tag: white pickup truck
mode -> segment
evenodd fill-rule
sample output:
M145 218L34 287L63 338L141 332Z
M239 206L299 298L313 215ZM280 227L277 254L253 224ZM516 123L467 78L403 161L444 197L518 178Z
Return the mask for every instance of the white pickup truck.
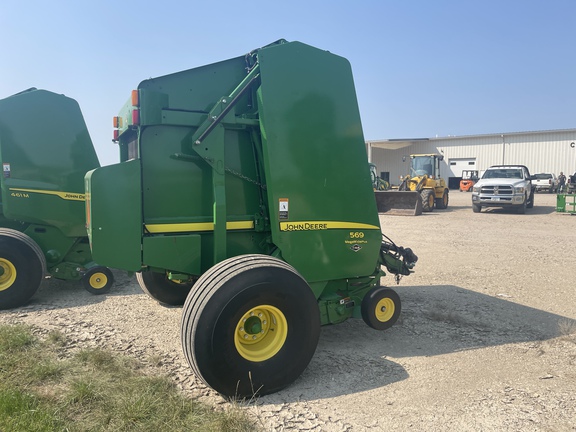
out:
M520 165L495 165L486 170L480 180L473 186L472 197L472 208L475 213L479 213L483 207L492 207L513 208L519 213L524 214L527 208L532 208L534 204L534 193L535 187L532 183L533 177L526 166Z
M545 191L552 193L556 192L557 186L557 179L555 173L538 173L533 175L534 180L533 183L535 187L536 192Z

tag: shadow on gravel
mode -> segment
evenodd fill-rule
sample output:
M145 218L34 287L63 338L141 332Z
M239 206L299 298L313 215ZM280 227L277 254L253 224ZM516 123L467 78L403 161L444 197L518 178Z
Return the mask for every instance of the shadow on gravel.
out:
M556 209L554 206L539 206L536 204L532 209L527 209L525 214L520 216L538 215L549 214L555 213ZM483 207L481 213L506 214L512 214L516 215L518 214L515 209L510 208L488 207Z
M114 284L109 292L101 295L94 295L85 290L81 281L68 281L52 278L48 278L43 281L39 289L28 303L20 308L11 309L17 311L22 308L27 309L40 309L45 308L54 309L58 309L82 306L100 303L110 296L123 295L123 296L130 295L144 294L139 286L135 276L130 276L125 272L113 270L115 280Z
M432 212L423 212L422 215L430 216L431 215L440 215L444 213L449 213L468 209L472 212L472 208L471 205L461 206L453 205L449 204L448 208L444 209L440 209L434 208Z
M451 285L433 286L413 286L395 287L402 300L402 312L399 322L389 330L380 332L370 328L360 319L351 319L338 325L322 327L320 340L315 354L309 366L298 380L287 388L275 394L261 397L261 403L276 403L297 402L315 399L326 399L385 387L408 378L410 373L400 364L402 358L419 357L423 358L503 345L547 340L561 335L561 322L576 329L576 320L516 303L513 298L505 296L491 296ZM108 295L94 296L85 291L79 283L48 280L25 309L58 309L98 303L108 296L143 294L134 277L120 276L117 284Z
M400 357L423 355L427 356L444 354L464 350L515 343L547 340L561 335L560 326L562 322L575 321L569 318L516 303L512 297L502 294L495 296L487 295L452 285L418 286L396 288L402 299L402 321L398 327L412 343L389 346L386 355ZM432 336L435 344L425 344L427 349L423 352L419 343L429 340Z
M490 296L451 285L439 286L419 286L396 288L402 299L402 314L398 323L389 330L380 332L367 327L361 319L349 320L339 325L323 327L319 344L315 356L305 372L295 384L275 395L265 396L265 402L323 399L380 388L408 378L408 373L396 360L407 357L427 357L508 344L547 340L561 335L559 324L563 322L576 324L572 319L515 303L512 299Z
M471 204L464 206L454 206L449 204L448 209L435 209L431 212L424 212L419 216L424 216L428 217L441 215L444 213L448 213L464 211L469 211L473 213ZM525 214L520 216L538 215L551 214L556 212L556 207L547 205L536 205L532 209L527 209ZM491 207L482 207L481 213L494 214L505 214L518 215L517 211L511 208ZM380 216L399 216L397 215L388 215L385 213L381 213Z

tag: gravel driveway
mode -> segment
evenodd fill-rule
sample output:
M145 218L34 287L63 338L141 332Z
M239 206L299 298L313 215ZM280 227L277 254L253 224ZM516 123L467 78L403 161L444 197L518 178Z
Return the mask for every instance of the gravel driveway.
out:
M340 325L323 327L317 352L304 374L290 387L278 393L253 400L247 407L259 417L264 430L283 431L527 431L575 431L576 423L576 216L555 213L555 195L536 194L534 208L521 215L498 209L472 213L470 193L451 191L449 209L413 217L381 215L383 231L399 245L411 247L420 258L413 275L404 278L396 288L403 301L401 321L384 333L370 329L360 320L350 320ZM187 394L224 408L228 403L196 381L181 355L179 336L180 308L164 308L143 294L134 279L116 271L117 284L106 296L92 296L75 283L47 280L28 306L0 313L0 322L19 322L37 326L40 332L58 330L67 336L69 349L100 346L137 356L147 364L151 373L168 373ZM387 276L382 283L394 285L393 277Z

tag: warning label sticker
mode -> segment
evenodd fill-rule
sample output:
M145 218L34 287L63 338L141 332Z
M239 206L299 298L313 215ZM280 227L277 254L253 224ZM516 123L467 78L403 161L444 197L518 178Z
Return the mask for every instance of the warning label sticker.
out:
M10 164L8 163L3 163L3 174L4 178L9 178L10 176Z
M280 198L279 201L279 219L282 220L287 220L289 217L289 200L286 198Z

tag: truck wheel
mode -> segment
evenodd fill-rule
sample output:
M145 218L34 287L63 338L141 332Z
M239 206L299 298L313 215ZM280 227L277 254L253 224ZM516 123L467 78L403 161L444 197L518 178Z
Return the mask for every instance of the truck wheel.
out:
M476 204L472 204L472 209L474 213L480 213L481 211L481 206Z
M528 200L526 203L526 208L530 209L533 208L534 204L534 191L531 191L530 196L529 194Z
M181 283L170 280L165 273L161 273L150 271L136 273L137 280L142 290L151 297L163 305L172 306L179 306L183 305L189 292L194 284L193 282L181 282Z
M430 212L434 209L435 199L433 191L429 189L425 189L420 192L422 203L422 210L426 212Z
M43 279L45 272L45 258L39 246L29 237L21 232L9 229L0 229L0 309L7 309L22 306L36 293Z
M260 255L244 255L225 260L215 265L198 280L187 298L183 308L181 324L181 341L185 357L197 377L222 395L230 397L248 397L276 392L290 384L300 376L309 363L316 349L320 332L320 315L317 301L307 282L288 264L272 257Z
M113 274L109 268L102 266L97 266L89 269L82 278L82 283L85 289L92 294L99 295L104 294L109 292L114 282L114 278Z
M522 204L517 206L516 209L517 213L520 214L525 214L526 212L527 205L526 200Z
M448 190L444 190L442 197L440 199L436 199L435 202L436 208L441 209L445 209L448 207L449 197Z
M399 295L393 290L389 288L377 286L369 291L364 297L361 304L361 312L364 322L369 326L377 330L386 330L396 323L401 313L401 303Z

